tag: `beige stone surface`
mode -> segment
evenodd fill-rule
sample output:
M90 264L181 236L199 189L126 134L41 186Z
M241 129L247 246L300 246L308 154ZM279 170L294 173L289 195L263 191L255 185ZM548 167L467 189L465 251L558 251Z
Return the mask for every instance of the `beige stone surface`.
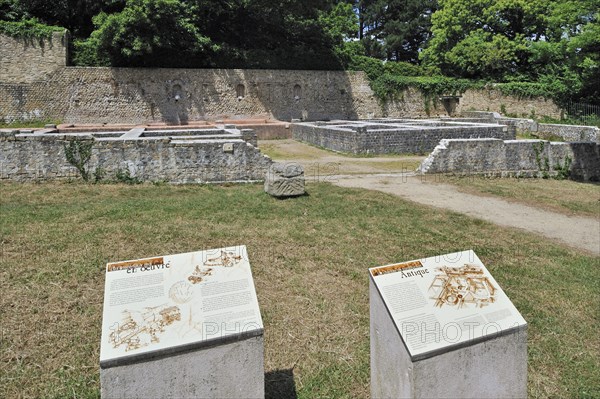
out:
M16 38L9 36L0 34L0 82L23 83L30 83L47 79L51 73L66 66L68 42L68 36L66 32L54 32L50 39L24 38Z

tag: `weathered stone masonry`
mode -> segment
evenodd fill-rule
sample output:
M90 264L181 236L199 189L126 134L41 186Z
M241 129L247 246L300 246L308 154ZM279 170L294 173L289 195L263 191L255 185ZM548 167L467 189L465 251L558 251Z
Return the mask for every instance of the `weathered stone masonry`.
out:
M419 168L420 173L481 174L495 176L518 176L527 177L548 175L552 176L558 174L558 169L567 166L572 179L596 181L600 180L600 144L589 142L551 142L539 140L510 140L506 141L495 139L451 139L441 141L428 158L423 161Z
M592 141L600 143L600 128L593 126L586 126L539 123L532 119L520 118L511 118L503 117L499 114L492 112L470 111L466 111L462 113L469 118L477 119L482 122L492 123L496 123L504 125L514 126L518 132L526 132L541 135L554 135L559 137L566 141Z
M130 123L163 122L182 124L192 120L260 117L287 120L294 118L313 119L342 118L358 118L350 80L360 78L360 74L348 74L337 72L287 71L261 70L254 71L230 70L158 69L68 67L54 72L47 80L26 85L14 84L0 84L0 106L2 117L6 120L25 119L33 117L51 119L72 123Z
M6 35L0 34L0 82L5 83L30 83L43 80L57 70L64 68L66 66L68 42L68 34L65 30L64 32L53 32L49 39L27 38L16 38Z
M438 99L426 100L418 90L411 88L402 93L403 101L389 101L383 104L376 99L363 72L313 71L115 68L65 67L68 49L66 36L55 33L50 41L38 44L0 35L0 118L6 121L36 119L44 119L72 123L130 123L167 122L181 125L191 120L260 117L288 120L363 119L385 117L406 117L413 118L446 115L447 111ZM502 95L491 87L485 90L470 90L463 94L456 109L457 114L469 109L487 109L498 111L503 107L510 113L534 112L538 115L559 116L560 110L553 102L542 99L518 99Z
M292 135L294 139L336 151L357 154L388 154L423 153L432 151L442 138L469 138L490 137L502 139L515 139L515 129L495 124L471 123L465 123L435 120L367 120L365 121L344 121L297 123L292 124Z
M124 132L83 134L34 133L30 134L0 133L0 179L9 179L19 181L71 178L78 177L78 171L66 161L65 146L69 140L77 139L93 143L92 154L88 167L92 173L99 168L105 171L107 178L113 178L118 171L129 172L130 176L146 181L166 181L172 183L194 183L236 181L262 181L272 161L250 143L255 138L246 134L225 134L221 131L200 131L177 136L168 136L160 132L147 132L148 137L143 137L144 132L134 129L123 136Z

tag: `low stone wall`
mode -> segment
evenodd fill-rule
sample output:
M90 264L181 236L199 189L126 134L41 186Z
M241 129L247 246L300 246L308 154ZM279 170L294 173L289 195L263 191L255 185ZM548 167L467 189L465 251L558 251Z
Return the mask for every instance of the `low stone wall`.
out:
M509 140L505 141L496 139L464 139L452 140L441 140L431 154L421 164L418 171L424 174L446 173L457 174L479 174L503 176L514 176L531 177L548 175L553 176L559 174L559 169L568 167L572 179L598 181L600 177L600 145L592 142L574 142L568 143L537 140Z
M512 118L500 117L495 118L495 122L498 123L510 126L514 126L519 132L527 132L532 133L538 131L538 123L532 119Z
M559 137L564 140L569 142L576 141L588 141L600 143L600 128L593 126L567 125L557 124L543 124L530 119L510 118L496 118L497 123L504 124L516 127L518 131L540 135L541 138L545 135Z
M357 154L394 154L423 153L432 151L442 138L456 138L491 137L503 139L515 139L514 129L493 124L478 124L451 122L436 120L372 120L370 121L341 121L306 123L292 123L292 135L294 139L336 151Z
M600 144L600 128L593 126L564 125L558 124L538 124L537 132L555 135L560 137L567 141L592 141Z
M230 135L222 134L210 135L210 131L205 133L188 136L168 136L169 133L147 132L149 137L143 137L143 132L134 129L123 136L123 132L90 134L54 134L45 131L25 134L11 133L0 133L0 179L20 181L72 178L79 176L77 170L66 161L65 148L69 141L77 139L92 144L92 153L87 169L92 173L99 169L103 170L108 178L114 178L118 172L129 172L130 176L145 181L164 181L173 183L240 182L264 180L267 171L272 161L250 143L256 140L256 135L246 131Z
M543 135L553 135L561 138L566 141L590 141L600 143L600 128L593 126L567 125L559 124L549 124L539 123L532 119L520 118L511 118L503 117L499 114L494 112L472 111L466 111L462 114L467 117L487 119L489 123L496 123L504 125L513 126L519 131Z

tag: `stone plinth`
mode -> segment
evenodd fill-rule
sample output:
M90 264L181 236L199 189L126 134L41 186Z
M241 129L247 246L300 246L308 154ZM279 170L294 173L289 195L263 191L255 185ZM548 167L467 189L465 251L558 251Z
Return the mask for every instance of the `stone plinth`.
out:
M165 357L101 369L101 393L103 398L198 398L264 398L263 335L229 343L223 343L212 347L185 352Z
M296 163L273 163L270 167L265 179L264 190L270 195L276 197L288 197L299 196L305 194L305 184L304 171L302 166Z
M189 398L264 398L263 327L245 246L219 249L107 264L100 361L101 397L108 398L182 397Z
M527 398L527 344L526 323L485 267L471 250L459 253L370 269L371 371L371 398Z

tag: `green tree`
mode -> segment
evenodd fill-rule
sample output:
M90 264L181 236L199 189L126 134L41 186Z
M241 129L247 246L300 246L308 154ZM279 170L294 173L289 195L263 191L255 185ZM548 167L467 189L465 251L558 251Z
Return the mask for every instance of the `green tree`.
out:
M419 1L411 0L396 0L387 2L387 7L383 16L383 20L382 29L385 34L383 38L386 57L389 60L418 62L418 53L429 39L431 30L431 15L436 10L437 4L437 0L423 0Z
M600 105L600 14L596 13L590 21L581 27L581 33L577 35L568 43L567 47L569 54L574 54L576 59L574 69L580 73L582 78L582 89L578 92L577 100Z
M336 47L341 43L335 32L343 33L345 21L338 26L336 20L343 20L346 11L345 7L335 8L337 3L329 0L228 0L224 1L208 0L193 0L188 3L194 6L194 23L203 35L211 38L221 48L216 63L224 67L330 69L340 69L342 65L336 53Z
M12 22L21 20L30 17L26 11L18 0L0 0L0 21L10 21Z
M439 0L439 10L432 15L432 37L427 48L419 55L424 64L439 67L444 73L455 76L501 80L557 80L558 84L574 88L581 84L579 73L581 57L568 43L581 35L588 23L592 24L598 19L594 15L598 6L598 0L545 1L541 0Z
M437 9L437 0L360 0L355 6L360 18L360 37L364 43L368 55L389 60L417 62L419 53L429 38L431 24L430 20L432 13Z
M450 75L480 78L485 77L500 78L503 70L510 74L518 73L528 56L525 41L530 40L538 40L545 34L545 27L543 23L545 2L541 0L439 0L439 10L432 15L432 37L427 48L422 52L420 57L425 64L437 66Z
M197 28L191 22L190 8L178 0L128 0L124 9L120 12L111 14L101 13L94 17L94 23L96 27L88 40L81 46L83 51L87 50L96 53L99 60L108 60L112 66L186 66L197 65L198 57L203 53L213 50L210 39L200 34Z
M364 48L360 43L355 40L358 30L358 18L353 9L353 6L349 3L340 2L332 7L329 12L321 12L319 16L319 23L322 27L325 34L329 36L329 41L333 44L335 53L342 64L347 66L351 61L352 57L358 56L364 54Z
M120 11L125 6L125 0L57 0L53 1L43 0L18 0L17 2L22 10L46 24L60 26L68 29L76 37L87 37L93 29L92 18L101 11L110 12Z

